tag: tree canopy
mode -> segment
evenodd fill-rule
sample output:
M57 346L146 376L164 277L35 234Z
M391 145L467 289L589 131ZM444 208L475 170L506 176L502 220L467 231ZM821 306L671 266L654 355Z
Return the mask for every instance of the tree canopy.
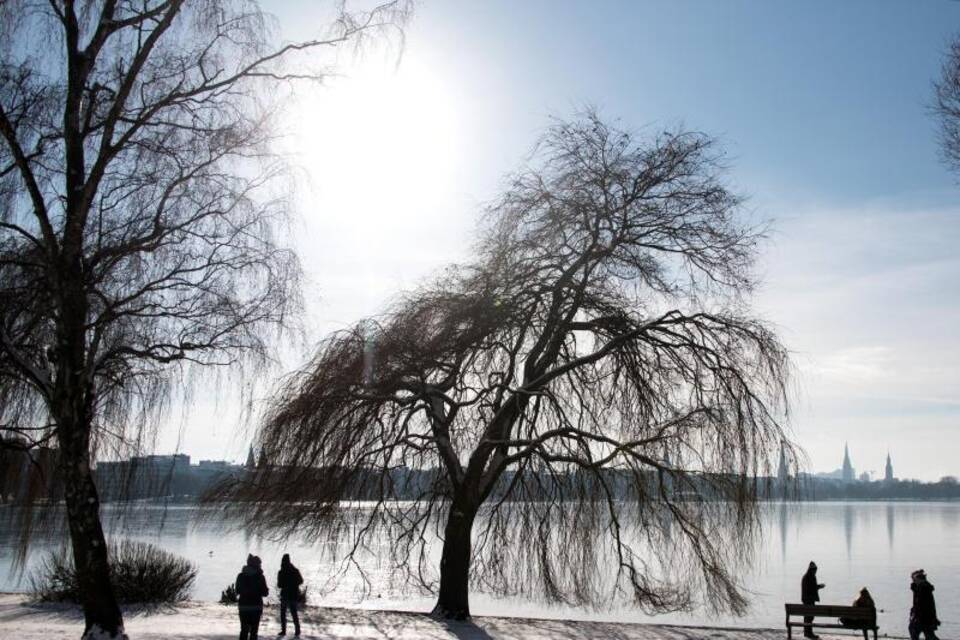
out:
M752 269L765 229L750 223L739 198L723 180L723 155L707 135L679 130L650 136L623 131L590 111L574 120L553 123L526 166L510 177L503 195L487 206L472 261L450 267L419 289L400 296L384 313L324 339L311 361L287 380L271 404L257 437L271 464L228 494L253 501L240 506L253 526L286 533L324 534L354 525L354 554L371 535L389 535L395 560L423 587L438 587L430 566L431 539L443 538L436 614L455 617L469 616L468 585L578 604L601 604L623 595L648 611L678 610L702 598L718 609L741 610L745 605L735 570L747 559L756 526L756 488L787 441L782 427L787 404L788 356L772 329L750 313L749 296L757 282ZM339 501L361 494L376 504L357 515Z
M150 446L149 436L174 389L195 366L261 365L268 359L270 339L286 328L299 305L299 263L286 246L283 227L287 209L283 162L272 150L273 117L282 105L283 87L293 80L322 80L328 71L309 57L320 50L335 50L398 25L410 9L406 2L389 2L360 13L335 8L331 25L311 40L278 44L259 3L246 0L12 0L0 4L0 434L3 448L55 450L88 631L122 632L122 620L109 584L105 541L99 518L99 499L90 471L98 457ZM28 543L32 519L29 510L18 510L23 543Z

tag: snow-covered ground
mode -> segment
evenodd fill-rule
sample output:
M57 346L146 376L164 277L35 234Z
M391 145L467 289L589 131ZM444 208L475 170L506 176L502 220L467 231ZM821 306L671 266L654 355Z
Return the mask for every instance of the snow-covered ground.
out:
M787 636L783 629L735 629L494 617L475 617L472 622L459 623L441 622L421 614L406 612L308 607L301 614L303 637L323 639L396 640L708 640L781 640ZM237 638L239 626L235 607L193 602L173 608L125 611L126 630L131 640L150 639L194 638L204 640L223 640ZM83 616L75 606L30 604L22 594L0 594L0 637L4 640L55 640L80 638ZM273 638L280 631L277 610L267 609L260 630L260 638ZM842 637L848 640L851 636L821 636L821 638ZM287 633L293 635L291 624Z

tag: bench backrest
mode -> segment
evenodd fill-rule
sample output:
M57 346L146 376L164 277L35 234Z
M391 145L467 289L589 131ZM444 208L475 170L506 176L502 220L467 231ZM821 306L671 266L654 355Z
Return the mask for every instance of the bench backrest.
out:
M876 617L876 609L865 607L842 606L830 605L815 605L793 604L787 603L785 606L787 616L795 615L837 617L842 617L854 620L874 620Z

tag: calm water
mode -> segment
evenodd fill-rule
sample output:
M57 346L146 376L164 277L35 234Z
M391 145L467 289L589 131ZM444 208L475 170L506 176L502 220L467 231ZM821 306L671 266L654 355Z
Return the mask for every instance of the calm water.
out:
M935 586L943 638L960 638L960 502L771 503L764 507L765 531L754 567L746 579L755 603L746 618L720 618L697 612L657 617L656 621L762 627L782 627L784 601L798 602L800 578L811 558L819 564L819 579L828 586L821 592L824 603L849 604L863 585L869 587L882 612L878 618L882 633L903 637L910 603L909 573L922 566ZM249 550L263 557L268 577L277 569L282 552L290 552L310 587L312 604L429 610L434 599L392 579L389 567L377 560L378 548L371 548L365 564L371 582L365 583L350 572L334 590L319 594L330 587L328 579L341 566L333 556L336 549L303 541L281 543L249 537L240 532L224 533L224 526L198 518L196 506L137 505L122 519L112 517L109 506L106 513L114 534L152 542L190 559L200 568L193 598L216 601L222 588L233 580ZM647 622L650 618L633 610L584 611L513 599L499 599L476 593L471 600L473 613ZM0 591L26 591L27 580L12 571L13 531L0 529ZM44 550L59 548L61 541L41 536L36 539L27 572Z

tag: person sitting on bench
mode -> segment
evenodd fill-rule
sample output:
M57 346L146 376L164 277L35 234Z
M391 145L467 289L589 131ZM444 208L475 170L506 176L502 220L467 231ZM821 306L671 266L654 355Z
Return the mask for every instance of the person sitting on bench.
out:
M839 618L839 622L845 627L853 629L872 629L876 623L876 608L874 600L866 587L860 590L859 595L851 605L855 607L868 608L874 611L873 619L869 621L848 619L843 617Z

